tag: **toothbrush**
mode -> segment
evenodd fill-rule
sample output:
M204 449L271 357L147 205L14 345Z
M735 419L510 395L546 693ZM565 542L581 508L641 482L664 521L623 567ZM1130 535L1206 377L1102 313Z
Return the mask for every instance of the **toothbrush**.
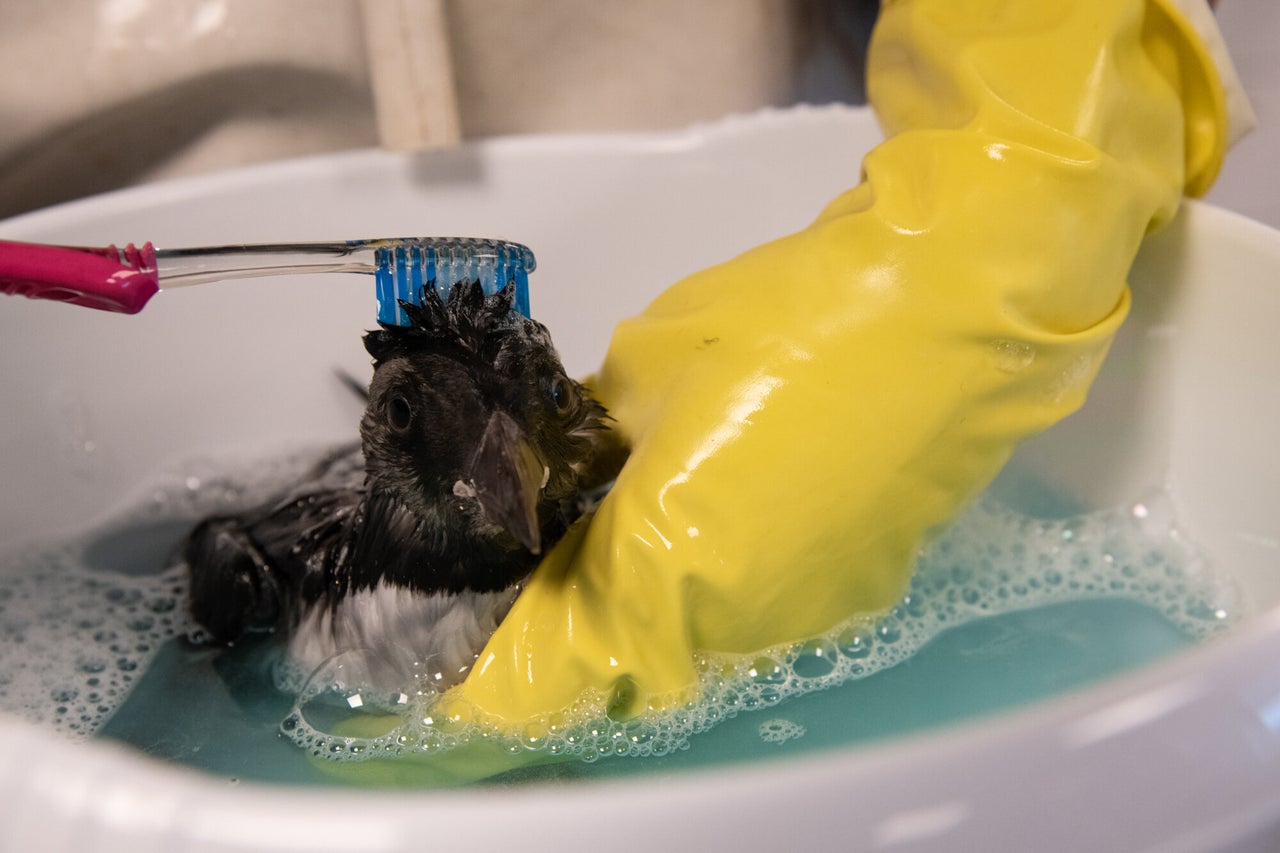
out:
M0 240L0 293L55 300L97 309L129 314L138 313L156 292L201 283L238 278L305 273L369 273L375 275L378 323L405 326L411 324L399 301L419 305L423 286L431 285L445 299L453 283L478 280L488 295L513 282L515 287L514 309L529 317L528 275L537 266L532 250L518 243L476 238L397 238L324 243L263 244L157 250L148 242L139 247L131 243L121 250L113 245L102 248L53 246Z

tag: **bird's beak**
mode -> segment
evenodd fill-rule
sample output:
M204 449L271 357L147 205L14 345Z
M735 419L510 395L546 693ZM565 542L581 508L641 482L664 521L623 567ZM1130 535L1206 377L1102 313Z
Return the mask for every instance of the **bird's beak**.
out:
M524 432L509 415L497 410L489 419L470 466L470 480L476 490L476 497L487 519L501 526L533 554L539 554L541 549L540 532L537 516L539 495L545 482L547 468L528 442Z

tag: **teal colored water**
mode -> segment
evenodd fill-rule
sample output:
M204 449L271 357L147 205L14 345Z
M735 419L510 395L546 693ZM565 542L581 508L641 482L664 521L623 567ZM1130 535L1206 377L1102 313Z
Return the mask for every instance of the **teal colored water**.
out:
M759 712L743 713L690 740L688 748L665 756L638 759L618 758L588 763L573 761L515 771L491 781L495 784L672 772L734 762L769 760L908 734L1041 700L1155 660L1187 646L1192 640L1161 614L1146 605L1126 600L1093 600L1054 605L982 619L942 633L906 661L866 678L791 699ZM272 688L267 653L262 647L218 653L174 641L166 645L122 707L102 729L99 736L129 743L149 754L199 768L229 779L302 784L335 784L333 774L319 772L306 753L279 734L279 724L292 708L292 699Z
M1035 702L1159 659L1225 627L1232 609L1230 589L1181 538L1167 503L1160 500L1081 514L1044 491L1037 500L1016 494L1012 503L1035 510L1040 518L1017 513L1000 501L982 501L918 558L911 587L898 606L874 624L854 621L806 643L736 660L708 660L703 688L708 701L672 716L621 722L596 720L560 736L557 746L570 760L514 771L490 780L491 784L668 772L743 761L763 761L910 734ZM0 557L0 712L18 715L76 738L98 736L229 779L294 784L339 785L342 775L328 759L360 760L370 754L415 753L437 749L421 722L430 705L409 707L398 730L382 740L344 738L332 703L319 715L273 686L274 647L268 642L228 649L194 646L185 641L184 576L170 556L194 518L260 499L239 481L186 477L118 521L76 540ZM619 750L632 756L589 760Z

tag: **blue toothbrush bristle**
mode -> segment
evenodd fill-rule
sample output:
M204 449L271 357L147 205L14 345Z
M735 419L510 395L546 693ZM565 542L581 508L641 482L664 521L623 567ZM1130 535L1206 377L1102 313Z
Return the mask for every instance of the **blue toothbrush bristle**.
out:
M514 242L472 238L452 238L430 239L408 238L382 241L375 251L375 272L378 307L378 322L385 325L409 326L410 322L400 303L420 304L424 287L431 286L445 300L455 283L478 280L485 294L494 294L513 281L515 288L513 310L530 317L528 275L536 266L534 255L528 247Z

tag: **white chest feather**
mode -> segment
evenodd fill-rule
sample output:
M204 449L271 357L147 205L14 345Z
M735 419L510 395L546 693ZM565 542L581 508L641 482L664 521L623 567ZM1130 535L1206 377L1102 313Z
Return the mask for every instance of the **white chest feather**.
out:
M429 688L444 689L463 680L482 648L511 607L521 588L519 584L496 592L422 593L382 582L373 588L349 594L334 607L319 603L303 615L289 639L287 651L293 669L304 677L324 667L325 677L347 686L394 692Z

